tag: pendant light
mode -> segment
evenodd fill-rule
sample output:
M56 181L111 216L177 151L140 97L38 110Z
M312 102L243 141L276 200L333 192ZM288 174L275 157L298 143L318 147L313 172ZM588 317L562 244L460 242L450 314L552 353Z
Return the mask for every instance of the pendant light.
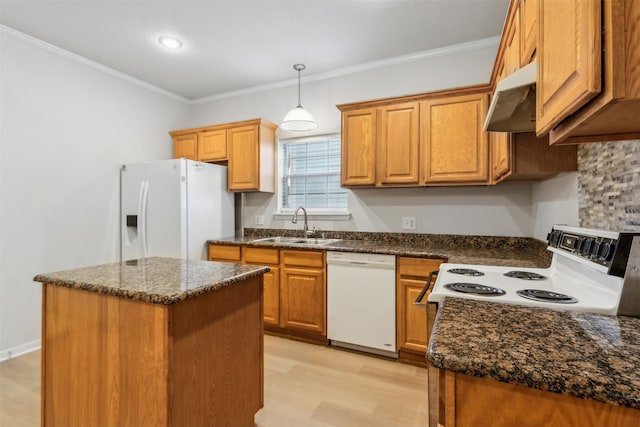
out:
M280 126L283 129L290 131L308 131L316 129L318 126L315 120L310 112L302 107L300 97L300 72L306 68L304 64L296 64L292 67L298 72L298 102L297 106L288 112L285 116Z

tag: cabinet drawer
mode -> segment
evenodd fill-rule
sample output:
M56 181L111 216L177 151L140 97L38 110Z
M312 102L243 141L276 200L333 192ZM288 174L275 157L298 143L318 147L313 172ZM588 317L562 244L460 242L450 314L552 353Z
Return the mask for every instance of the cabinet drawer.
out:
M229 261L240 262L241 258L241 247L239 246L209 244L209 261Z
M430 272L438 270L440 264L445 260L437 259L417 258L399 257L398 256L397 263L398 274L401 276L407 276L427 279Z
M297 266L306 267L323 268L325 264L325 251L305 251L283 250L282 252L283 264L289 266Z
M270 264L274 264L275 265L279 264L279 249L268 249L262 248L244 247L244 261L247 263Z

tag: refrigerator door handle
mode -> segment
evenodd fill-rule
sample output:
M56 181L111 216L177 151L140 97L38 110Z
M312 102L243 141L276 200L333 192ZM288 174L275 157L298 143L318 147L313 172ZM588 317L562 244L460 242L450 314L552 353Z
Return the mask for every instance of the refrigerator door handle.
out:
M146 180L142 182L141 190L140 207L140 213L141 219L139 227L141 246L143 253L143 257L148 257L147 234L146 236L147 228L147 211L148 193L149 181Z

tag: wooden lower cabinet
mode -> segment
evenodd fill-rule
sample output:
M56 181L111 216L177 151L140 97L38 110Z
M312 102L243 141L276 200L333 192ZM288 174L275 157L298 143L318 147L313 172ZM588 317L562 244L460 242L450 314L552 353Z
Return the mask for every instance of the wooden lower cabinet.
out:
M321 251L304 251L282 250L281 289L280 295L281 317L281 327L326 336L326 294L325 253Z
M401 359L411 359L417 361L424 362L428 342L426 316L425 310L427 295L423 298L421 305L414 305L414 302L424 287L430 272L437 271L443 260L437 259L398 257L397 262L396 293L396 305L397 347Z
M280 275L279 260L280 258L278 249L263 248L245 247L243 250L243 259L245 264L262 265L269 265L270 271L263 276L264 311L264 325L278 326L280 322Z
M279 334L297 336L319 342L326 340L326 288L325 251L296 250L272 248L261 248L249 246L209 244L209 261L233 262L256 265L264 265L270 267L270 272L264 274L263 278L264 326L267 331Z
M525 427L595 427L608 426L627 427L640 425L640 410L612 405L588 399L583 399L497 381L493 379L475 377L440 369L438 373L438 425L445 427L510 427L514 426Z

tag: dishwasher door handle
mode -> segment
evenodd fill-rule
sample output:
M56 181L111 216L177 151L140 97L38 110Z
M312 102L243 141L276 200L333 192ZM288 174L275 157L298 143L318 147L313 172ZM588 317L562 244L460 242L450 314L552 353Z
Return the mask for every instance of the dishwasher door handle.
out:
M426 283L422 290L414 302L414 305L417 305L422 306L427 304L421 302L425 295L431 290L432 286L435 283L432 283L433 278L438 275L438 271L433 271L431 272L430 272Z

